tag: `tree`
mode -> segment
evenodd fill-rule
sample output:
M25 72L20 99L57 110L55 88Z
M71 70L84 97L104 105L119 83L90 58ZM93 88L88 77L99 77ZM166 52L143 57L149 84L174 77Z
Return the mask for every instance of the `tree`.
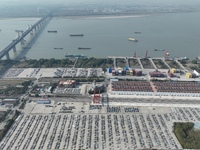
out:
M193 65L194 64L197 64L197 60L192 60Z

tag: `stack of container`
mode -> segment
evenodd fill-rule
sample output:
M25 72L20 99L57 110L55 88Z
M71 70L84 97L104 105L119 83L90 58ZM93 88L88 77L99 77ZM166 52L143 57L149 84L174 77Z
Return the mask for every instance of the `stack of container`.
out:
M174 68L172 68L171 71L171 73L176 73L176 69Z
M126 72L126 75L130 75L130 71L128 69Z
M197 77L196 74L192 73L192 78L196 78Z
M112 73L112 68L111 66L108 70L109 73Z
M168 75L170 77L174 77L174 74L171 72L169 72Z
M164 77L164 74L162 72L158 71L153 71L155 72L149 72L149 75L152 77Z
M119 75L119 71L117 70L115 70L115 74L116 76Z
M121 74L122 76L122 70L118 70L120 76Z
M136 76L142 76L142 71L136 71Z
M130 70L130 76L133 76L133 72L134 71Z
M186 75L187 78L192 78L192 74L189 72L187 72Z
M129 70L129 67L126 67L126 71Z
M122 75L126 75L126 70L122 70Z
M112 75L115 76L115 70L112 70Z
M132 69L133 75L137 74L136 73L135 69Z

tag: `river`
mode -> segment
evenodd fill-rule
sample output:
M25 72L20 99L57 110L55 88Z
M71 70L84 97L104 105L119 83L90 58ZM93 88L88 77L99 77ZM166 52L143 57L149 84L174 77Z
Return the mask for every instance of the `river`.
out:
M162 57L164 52L162 51L154 51L155 48L168 50L168 51L172 57L181 57L186 56L193 59L200 54L200 32L199 28L200 24L200 12L186 12L184 13L166 13L154 15L144 15L122 16L94 17L84 16L86 17L67 17L53 18L48 25L43 31L26 55L26 57L31 59L48 58L64 58L66 53L73 54L83 54L89 57L96 57L100 58L110 56L133 56L135 50L138 56L144 56L146 51L148 50L148 56L154 57L155 56ZM8 19L0 20L1 27L0 38L0 48L3 49L16 35L15 31L17 26L18 29L26 29L28 24L32 24L40 18L24 18L22 19ZM70 34L85 34L81 37L71 37ZM92 49L90 50L78 50L78 47L87 47ZM127 39L129 38L134 38L138 39L138 42L132 42ZM57 33L48 33L48 30L57 30ZM21 52L20 46L18 46L18 52ZM141 34L135 34L135 32L141 32ZM53 48L64 48L62 49L55 49Z

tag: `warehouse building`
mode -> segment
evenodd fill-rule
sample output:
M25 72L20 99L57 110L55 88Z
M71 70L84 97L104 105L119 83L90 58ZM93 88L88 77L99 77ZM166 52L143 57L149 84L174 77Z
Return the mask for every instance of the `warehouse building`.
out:
M17 104L18 100L19 99L3 99L2 101L2 105L4 105L15 106Z

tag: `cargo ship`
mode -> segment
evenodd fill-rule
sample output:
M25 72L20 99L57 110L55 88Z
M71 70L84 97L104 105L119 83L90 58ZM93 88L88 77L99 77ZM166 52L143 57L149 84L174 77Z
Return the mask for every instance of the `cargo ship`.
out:
M154 49L154 51L165 51L165 49Z
M129 41L138 42L138 40L134 38L128 38Z
M57 33L57 30L49 30L48 33Z
M141 32L133 32L136 34L141 34Z
M69 36L85 36L82 34L72 34Z
M78 47L79 50L91 50L91 48L88 48Z
M65 56L67 58L86 58L86 56L82 54L83 55L76 54L72 54L66 53Z
M53 48L56 50L63 50L63 48Z

